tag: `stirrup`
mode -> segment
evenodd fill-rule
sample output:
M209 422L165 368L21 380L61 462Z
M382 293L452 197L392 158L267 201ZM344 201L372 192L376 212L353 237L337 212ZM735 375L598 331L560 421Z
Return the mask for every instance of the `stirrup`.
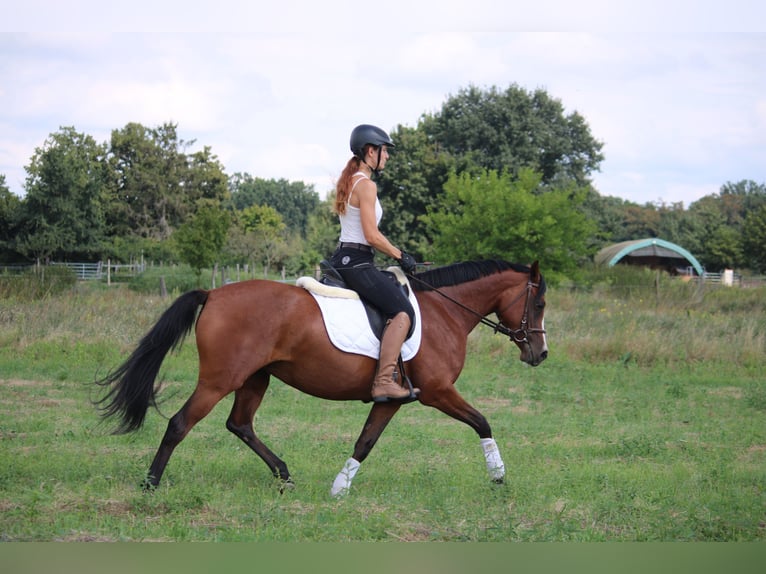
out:
M394 398L383 396L384 397L373 398L373 403L389 403L406 404L418 400L420 389L415 389L412 384L410 379L405 373L403 361L401 355L399 355L397 365L398 371L407 383L407 387L409 391L409 395L401 398ZM396 369L394 372L394 379L396 376Z

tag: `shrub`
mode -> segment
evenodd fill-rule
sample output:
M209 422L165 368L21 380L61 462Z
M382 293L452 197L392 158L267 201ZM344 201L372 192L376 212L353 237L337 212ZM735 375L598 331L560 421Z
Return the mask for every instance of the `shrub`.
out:
M173 265L167 266L147 268L144 272L130 280L129 288L134 291L146 294L159 294L161 287L161 283L164 279L165 286L168 293L181 293L201 287L209 287L211 283L211 270L204 271L199 281L196 273L189 265Z

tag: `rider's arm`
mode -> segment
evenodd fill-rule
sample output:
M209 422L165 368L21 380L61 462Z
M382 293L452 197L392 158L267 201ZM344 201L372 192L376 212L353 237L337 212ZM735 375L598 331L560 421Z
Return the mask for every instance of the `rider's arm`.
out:
M372 247L397 260L401 258L401 250L393 245L379 230L377 225L375 211L375 205L377 197L377 186L372 180L366 180L360 182L355 192L359 201L360 215L363 232L367 241Z

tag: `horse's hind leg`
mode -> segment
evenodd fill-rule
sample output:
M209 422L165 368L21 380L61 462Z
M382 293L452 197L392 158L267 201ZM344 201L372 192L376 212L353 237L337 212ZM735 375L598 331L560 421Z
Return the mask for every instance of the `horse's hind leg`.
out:
M158 486L170 457L177 446L189 432L194 425L207 415L226 393L203 385L199 383L191 396L180 410L170 419L167 428L144 483L145 488L150 489Z
M245 384L236 391L234 403L226 425L228 430L237 436L255 452L267 465L275 476L286 484L293 484L286 464L277 456L262 442L256 437L253 426L253 421L255 412L261 403L269 384L269 373L259 371L246 380Z
M353 479L361 464L366 458L388 424L400 407L401 403L375 403L370 412L362 432L356 442L352 457L347 460L344 466L334 480L331 490L331 495L335 497L342 496L348 493Z

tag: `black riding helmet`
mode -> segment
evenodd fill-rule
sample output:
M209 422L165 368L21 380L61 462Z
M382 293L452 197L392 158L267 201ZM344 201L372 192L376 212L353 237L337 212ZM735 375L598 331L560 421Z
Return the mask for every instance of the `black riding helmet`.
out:
M383 130L375 126L367 124L363 124L353 128L350 139L350 148L353 154L363 160L364 153L363 150L365 145L373 145L377 147L384 145L391 147L395 147L393 142L387 133Z
M372 145L378 148L378 159L375 167L369 166L375 176L379 174L379 168L382 150L382 146L395 147L395 146L389 135L382 129L372 125L367 124L363 124L353 128L350 139L350 146L352 153L366 164L364 157L364 147L367 145Z

